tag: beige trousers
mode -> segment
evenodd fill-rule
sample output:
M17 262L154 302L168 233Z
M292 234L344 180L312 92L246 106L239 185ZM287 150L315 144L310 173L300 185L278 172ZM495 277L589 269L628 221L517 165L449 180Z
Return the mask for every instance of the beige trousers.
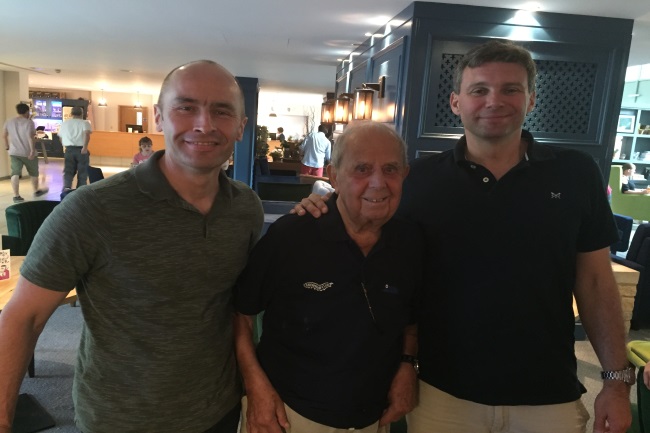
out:
M419 381L419 404L407 417L408 427L408 433L568 433L585 433L589 415L581 400L562 404L535 406L488 406L456 398L422 381Z
M288 433L389 433L389 426L379 427L378 422L362 429L340 429L327 426L314 422L298 414L285 404L284 406L290 426L285 432ZM249 433L246 426L247 420L246 416L247 410L247 400L245 396L242 400L242 412L241 433Z

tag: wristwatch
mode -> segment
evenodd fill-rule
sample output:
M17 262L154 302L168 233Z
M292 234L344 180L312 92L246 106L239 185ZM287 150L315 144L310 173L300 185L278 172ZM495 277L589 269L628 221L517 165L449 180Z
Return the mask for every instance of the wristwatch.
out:
M629 385L634 385L635 381L635 368L630 366L622 370L610 371L602 371L601 376L603 380L618 380L623 382Z
M401 362L405 362L411 364L415 370L416 374L419 374L419 365L418 360L416 356L403 354L401 358Z

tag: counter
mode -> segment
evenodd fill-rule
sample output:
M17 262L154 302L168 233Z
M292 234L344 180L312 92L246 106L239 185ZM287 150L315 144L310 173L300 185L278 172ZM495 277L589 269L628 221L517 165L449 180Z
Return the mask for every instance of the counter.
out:
M144 134L120 132L93 131L89 142L90 160L91 165L96 166L106 166L129 167L134 155L139 152L138 142L142 136L147 136L152 140L154 151L164 149L164 135L156 133L150 133Z

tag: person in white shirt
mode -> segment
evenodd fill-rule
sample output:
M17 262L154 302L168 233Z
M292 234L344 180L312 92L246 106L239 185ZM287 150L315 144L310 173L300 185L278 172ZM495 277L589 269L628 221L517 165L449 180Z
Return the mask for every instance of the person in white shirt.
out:
M88 121L83 119L83 108L79 107L73 107L71 111L72 118L63 122L59 131L59 136L65 149L63 189L65 191L71 189L74 176L77 175L77 187L87 184L87 168L89 164L89 154L88 147L91 131L91 127Z
M301 151L303 154L300 174L304 174L323 177L323 169L326 160L329 161L331 154L331 143L324 133L326 129L324 125L319 125L318 132L313 132L308 135L300 146Z

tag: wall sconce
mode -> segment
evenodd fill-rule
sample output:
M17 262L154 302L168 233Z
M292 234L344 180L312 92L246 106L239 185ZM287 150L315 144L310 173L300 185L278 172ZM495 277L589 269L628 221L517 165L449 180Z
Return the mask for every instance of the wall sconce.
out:
M350 119L350 104L352 100L353 95L349 93L343 93L335 100L334 107L334 123L348 123Z
M134 103L134 107L137 111L138 110L142 108L141 102L139 96L139 91L137 91L137 95L135 105Z
M379 76L379 83L363 83L361 88L355 89L353 119L356 120L369 120L372 118L373 102L374 93L376 90L378 99L381 99L385 97L385 86L386 76Z
M104 96L104 91L102 88L102 95L98 102L98 107L107 107L107 102Z
M330 99L322 104L321 113L321 123L325 124L329 124L333 123L334 113L334 100Z

